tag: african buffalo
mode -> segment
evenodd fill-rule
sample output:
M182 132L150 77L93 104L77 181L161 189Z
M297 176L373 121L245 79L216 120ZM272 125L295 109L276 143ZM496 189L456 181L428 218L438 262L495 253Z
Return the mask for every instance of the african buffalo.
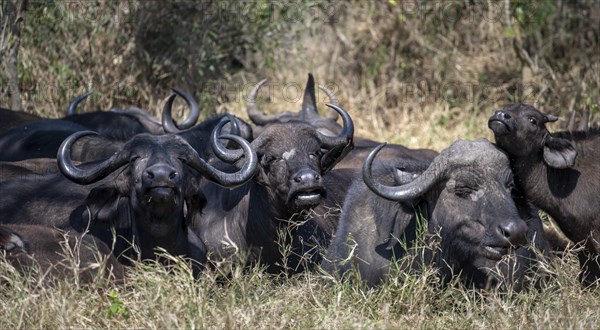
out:
M375 149L366 159L362 176L355 179L346 197L337 231L322 264L323 268L333 274L343 276L356 267L362 280L371 286L380 284L388 274L393 265L405 270L431 265L437 269L446 281L453 275L459 274L466 283L481 287L486 287L501 279L495 276L496 270L507 276L517 275L515 280L522 280L525 263L532 253L526 249L516 249L535 238L534 245L543 251L549 247L541 234L541 222L537 214L527 207L518 208L511 195L513 182L508 160L505 154L488 141L483 139L475 141L456 141L430 163L398 160L391 164L383 163L372 172L373 161L383 145ZM515 248L518 263L498 263ZM425 231L424 246L438 245L437 249L418 250L423 244L420 239L420 230ZM413 262L405 261L404 256L414 256Z
M79 131L87 130L86 127L67 121L55 119L49 119L31 122L24 125L13 128L0 136L0 151L1 149L0 158L1 161L17 161L34 158L49 158L56 157L56 153L63 140L72 134Z
M65 140L59 150L57 159L60 170L68 180L61 175L38 177L26 177L1 183L0 215L2 222L38 224L82 232L89 226L89 232L111 246L113 239L113 228L116 235L115 256L145 259L155 259L155 248L161 247L173 255L185 255L201 263L205 257L204 245L190 228L192 220L206 202L201 193L199 184L204 176L225 187L234 187L250 179L256 171L257 158L247 141L239 137L227 135L222 137L236 142L243 148L243 162L235 173L225 173L208 164L183 138L173 134L155 135L145 133L134 136L109 158L97 163L75 165L70 156L70 149L80 138L97 133L86 131L76 133ZM131 249L131 243L140 254Z
M522 188L526 196L535 205L549 214L568 238L576 243L584 245L585 250L580 253L579 257L582 268L581 278L584 284L589 285L600 277L600 198L598 194L600 187L600 131L594 130L583 132L568 132L550 133L544 124L558 120L556 116L543 114L532 106L523 104L511 104L495 112L489 120L488 126L494 132L496 143L510 155L512 168L518 185Z
M123 280L124 274L124 269L111 253L110 248L103 242L90 235L84 235L69 233L63 233L58 230L44 226L28 225L0 225L0 255L18 271L24 275L32 272L39 275L45 283L57 279L72 279L76 273L79 283L90 283L100 278L104 278L119 282Z
M313 221L307 221L299 214L319 204L327 193L327 188L323 183L322 176L327 173L351 146L354 128L351 117L339 106L328 104L342 116L344 125L340 134L336 136L328 136L321 133L309 124L293 121L268 125L251 143L259 158L258 170L250 182L232 190L223 188L211 183L204 184L203 189L207 201L199 221L194 222L196 232L205 243L212 260L226 259L233 256L246 255L250 264L259 261L268 267L268 271L275 273L300 270L299 260L305 251L312 249L310 242L316 237L320 237L324 229ZM288 229L293 252L286 265L278 244L278 231ZM241 156L224 153L221 146L214 149L218 157L235 161Z

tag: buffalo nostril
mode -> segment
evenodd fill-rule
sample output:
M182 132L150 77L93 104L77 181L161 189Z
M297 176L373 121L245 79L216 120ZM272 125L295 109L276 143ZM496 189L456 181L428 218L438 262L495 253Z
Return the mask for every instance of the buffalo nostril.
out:
M296 176L294 179L294 180L296 183L300 183L302 181L302 177L300 176Z
M498 117L496 118L507 120L511 118L511 115L504 111L500 110L495 113L495 117Z
M513 222L510 222L499 225L497 229L498 235L512 245L522 245L526 244L526 238L527 226L523 223Z
M146 171L147 176L151 179L153 179L155 175L154 174L154 173L150 171Z
M173 171L174 172L170 173L169 178L170 179L172 180L176 178L177 176L177 172Z
M319 176L321 175L316 174L318 175L315 175L314 179L315 181L319 181L321 177Z

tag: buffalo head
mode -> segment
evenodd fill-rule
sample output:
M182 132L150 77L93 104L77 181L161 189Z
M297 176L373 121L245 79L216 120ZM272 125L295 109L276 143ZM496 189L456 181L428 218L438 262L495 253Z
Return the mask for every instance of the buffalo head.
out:
M330 136L321 133L311 125L303 122L293 121L285 123L275 123L265 127L263 131L251 144L259 158L258 171L254 180L259 184L265 187L272 205L283 208L285 214L316 206L320 203L325 194L325 188L321 177L328 171L351 150L354 127L352 119L346 111L336 105L327 104L342 116L344 125L338 136ZM222 159L231 161L241 158L241 151L233 152L216 143L215 154ZM219 131L225 122L222 122L213 132L213 140L218 141Z
M475 141L457 141L439 155L421 175L415 175L399 172L396 176L396 181L404 184L393 186L385 185L374 180L371 174L371 167L375 157L383 145L379 146L367 157L363 170L363 178L368 187L377 194L386 199L424 205L422 211L426 212L428 219L428 230L429 234L440 233L441 253L436 254L437 266L449 272L462 272L476 281L480 280L487 281L488 276L493 277L492 269L514 247L520 246L526 243L527 224L520 217L511 195L513 180L507 156L489 141L483 139Z
M543 114L532 106L523 104L511 104L500 110L496 111L494 115L489 119L488 124L489 128L494 132L496 143L511 155L518 156L522 156L533 155L543 148L543 154L544 162L551 167L560 169L574 166L577 153L574 146L569 140L552 136L544 124L550 122L554 122L558 120L557 116Z
M75 133L65 140L59 150L57 158L60 170L68 179L81 184L89 184L100 180L121 168L119 180L127 179L123 182L119 182L121 191L132 194L132 198L150 209L155 208L162 209L162 204L180 203L186 181L186 172L193 169L219 184L229 187L239 185L251 178L254 173L257 160L254 152L246 141L240 137L228 135L220 137L237 142L242 148L246 159L242 168L238 173L225 173L218 170L199 157L196 151L181 137L169 134L165 135L138 134L124 145L121 150L108 159L97 164L78 167L70 160L70 148L79 138L97 133L89 131Z
M86 199L86 205L94 224L105 223L115 227L127 228L125 235L134 235L140 245L143 259L154 258L154 247L161 246L171 253L188 254L188 248L178 243L185 239L185 229L196 212L200 211L205 200L199 189L200 180L205 177L225 187L234 187L243 183L253 177L258 161L255 153L246 140L236 136L226 135L221 138L234 141L242 147L244 158L241 169L234 173L220 171L198 156L197 152L180 136L169 134L161 135L139 134L131 139L109 158L98 163L76 166L70 158L70 148L81 137L96 133L88 131L75 133L65 140L59 150L57 159L60 170L70 180L80 184L90 184L111 176L92 189ZM111 238L103 237L106 242Z

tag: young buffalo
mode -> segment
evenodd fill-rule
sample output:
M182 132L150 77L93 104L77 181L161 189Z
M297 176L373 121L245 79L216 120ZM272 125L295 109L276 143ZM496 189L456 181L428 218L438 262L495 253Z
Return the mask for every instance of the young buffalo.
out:
M598 258L600 251L600 198L598 194L600 187L600 132L596 130L585 132L570 132L550 133L544 124L554 122L559 118L555 116L543 114L532 106L523 104L512 104L497 112L489 119L488 126L494 132L496 143L510 155L512 168L518 184L523 190L527 198L553 218L568 238L574 242L584 245L585 250L580 253L579 257L582 268L581 279L586 286L597 280L600 275L600 264Z

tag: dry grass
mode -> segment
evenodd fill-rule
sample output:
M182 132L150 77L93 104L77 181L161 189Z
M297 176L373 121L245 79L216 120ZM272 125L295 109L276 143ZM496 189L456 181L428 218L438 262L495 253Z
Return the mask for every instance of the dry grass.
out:
M112 107L139 106L157 115L172 85L190 89L202 103L205 114L229 111L244 117L244 100L252 84L265 77L271 81L274 93L262 94L263 108L271 112L299 109L307 72L314 72L317 82L333 88L356 122L357 135L419 148L443 149L457 139L491 138L486 121L493 110L508 102L525 101L566 119L570 111L594 106L600 98L598 35L599 6L594 2L579 1L577 6L548 16L542 28L533 24L519 26L516 15L510 24L502 13L486 20L470 5L501 4L506 2L455 1L465 19L453 20L443 2L432 1L415 10L404 7L409 1L389 1L315 2L278 2L264 29L254 29L244 40L259 43L234 56L242 62L243 68L206 71L199 81L190 80L189 70L209 70L183 56L183 62L169 62L169 55L148 62L137 29L153 22L135 21L129 14L139 9L139 2L57 3L54 10L45 9L45 2L36 4L25 18L19 72L25 110L49 117L61 117L72 97L92 88L99 92L84 105L84 111L106 110ZM234 267L233 275L225 280L218 272L208 272L195 281L183 263L171 270L157 265L139 265L129 272L126 285L112 288L77 287L67 282L48 288L31 288L32 281L2 267L1 276L9 277L10 283L0 289L0 328L478 328L600 328L599 289L583 290L577 281L578 266L574 257L553 261L549 269L556 276L541 289L518 293L482 293L454 285L441 289L436 286L438 280L432 272L419 277L399 273L380 289L366 289L356 284L338 282L316 271L289 278L273 277L257 269L245 271ZM222 50L211 43L201 45L182 32L182 40L174 41L182 52ZM521 1L507 1L527 14L536 12ZM0 106L9 104L5 87L0 85ZM553 33L555 26L577 26L563 33ZM521 39L530 61L513 44ZM319 107L324 110L325 95L319 95ZM592 121L598 122L598 112L592 112ZM291 8L297 8L296 15L288 16ZM243 12L236 19L247 19Z
M234 266L230 276L224 277L220 270L207 271L197 280L193 279L190 268L182 260L169 268L153 264L138 264L130 269L125 285L106 288L105 283L82 287L65 280L52 287L35 287L36 277L22 277L15 274L6 265L2 267L2 276L9 281L1 290L0 327L5 328L264 328L487 328L495 329L516 328L596 328L600 323L598 295L600 288L582 289L576 280L577 262L573 257L553 260L546 268L554 277L545 283L540 290L493 292L474 291L455 283L443 288L439 288L439 280L434 271L425 271L420 275L396 273L380 288L368 289L350 281L342 282L316 271L287 278L267 274L258 268L244 270Z

